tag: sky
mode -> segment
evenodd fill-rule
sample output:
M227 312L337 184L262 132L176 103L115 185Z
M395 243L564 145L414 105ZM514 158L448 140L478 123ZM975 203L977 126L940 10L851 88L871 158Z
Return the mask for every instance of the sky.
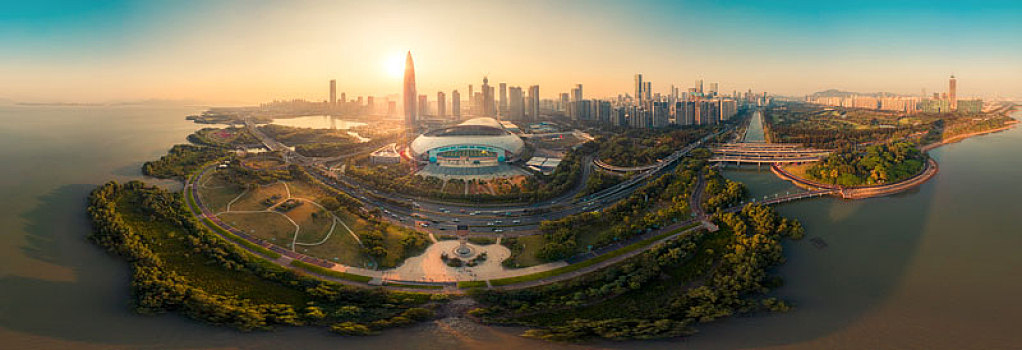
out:
M0 99L33 102L101 102L152 99L188 100L211 104L250 104L280 99L326 100L330 78L351 98L362 95L383 96L400 93L404 54L413 52L419 93L427 94L458 89L465 97L469 83L479 87L483 76L514 86L540 85L541 96L549 99L581 83L586 97L607 97L633 92L633 75L641 72L656 92L668 93L672 83L686 90L697 79L719 83L722 91L753 89L779 95L797 96L828 89L868 92L883 91L905 94L945 91L949 74L957 75L959 96L1022 98L1022 1L784 1L477 1L108 1L0 0Z

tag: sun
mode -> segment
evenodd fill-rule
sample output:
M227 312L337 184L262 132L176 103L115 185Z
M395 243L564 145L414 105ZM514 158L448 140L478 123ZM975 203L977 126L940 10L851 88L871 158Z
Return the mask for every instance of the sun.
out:
M383 60L382 64L384 70L389 77L394 78L399 78L403 76L404 66L404 56L399 54L395 54Z

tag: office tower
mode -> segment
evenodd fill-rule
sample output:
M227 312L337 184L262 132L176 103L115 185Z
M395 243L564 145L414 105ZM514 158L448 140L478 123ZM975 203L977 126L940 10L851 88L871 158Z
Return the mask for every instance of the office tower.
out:
M387 116L394 116L396 113L396 102L394 101L387 101Z
M330 80L329 85L329 104L331 107L336 105L336 80Z
M437 116L441 118L445 117L446 115L446 100L444 92L440 91L439 93L438 91L437 102Z
M569 109L570 111L570 115L572 120L579 120L582 116L582 109L583 91L582 84L576 84L576 88L572 89L571 94L572 101Z
M644 96L644 101L648 101L652 100L651 90L652 90L651 86L651 82L647 81L646 80L645 85L643 90Z
M558 107L559 111L567 113L569 108L568 107L570 103L570 94L568 93L562 93L558 96L560 96L559 101L559 105Z
M519 87L511 87L509 92L510 104L509 109L509 113L508 118L514 120L523 120L525 111L524 110L524 102L522 93L522 89Z
M468 99L469 103L468 106L469 110L469 114L477 114L476 109L477 107L475 103L476 102L474 90L472 83L468 87Z
M718 83L714 82L709 84L709 94L716 96L719 92L718 87Z
M372 114L375 110L375 104L374 97L369 95L366 99L367 102L366 111L367 114Z
M506 83L499 83L499 114L502 115L506 114L508 111L507 91L507 87Z
M949 86L948 95L950 104L950 108L953 112L958 109L958 103L956 93L956 78L951 74L949 81Z
M644 87L644 84L642 80L642 74L635 74L635 91L634 98L636 104L641 104L644 95L643 91Z
M451 109L452 116L454 120L460 120L461 112L461 99L460 94L457 90L453 90L451 94L451 100L452 98L451 104L452 108Z
M496 87L492 86L487 87L488 93L488 98L487 102L488 110L488 116L493 117L497 117L496 91Z
M494 99L493 92L492 88L488 84L488 77L484 76L483 80L483 84L481 88L483 96L482 104L480 109L481 115L489 117L493 117L492 111L494 107Z
M417 119L416 96L415 79L413 61L409 50L408 52L406 62L404 78L403 101L404 102L403 106L405 117L405 128L414 128L414 125Z
M417 114L419 118L424 118L428 113L428 106L427 95L419 95L417 103L418 110Z
M702 79L698 79L695 83L696 92L700 94L701 94L704 92L703 87L703 81Z
M539 85L534 85L529 87L528 94L529 100L527 104L527 108L528 118L531 120L539 120L540 103L539 90Z

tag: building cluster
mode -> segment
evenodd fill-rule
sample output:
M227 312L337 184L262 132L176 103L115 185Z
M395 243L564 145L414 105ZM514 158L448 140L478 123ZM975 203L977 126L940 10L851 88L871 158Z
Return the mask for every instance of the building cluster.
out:
M886 94L870 95L851 94L846 96L807 96L806 102L820 105L909 113L943 113L956 112L968 114L982 113L983 103L982 99L959 100L957 96L957 82L955 77L951 75L948 85L948 91L944 93L934 93L930 97L924 92L922 96L898 96Z
M653 92L652 82L643 80L642 74L635 74L634 79L634 95L625 94L613 99L584 99L582 84L578 84L570 93L561 94L554 107L562 111L573 120L593 121L609 125L639 128L657 128L672 125L713 125L729 119L737 114L740 106L751 104L768 104L770 99L765 93L756 96L750 91L743 96L736 91L731 94L720 94L718 83L710 83L708 91L701 80L697 80L694 87L683 91L672 85L668 94Z

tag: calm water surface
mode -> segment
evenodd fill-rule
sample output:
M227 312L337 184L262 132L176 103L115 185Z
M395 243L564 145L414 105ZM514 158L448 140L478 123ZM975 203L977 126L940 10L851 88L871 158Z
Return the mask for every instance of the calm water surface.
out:
M810 238L821 238L827 245L821 249L807 240L786 244L788 262L777 270L787 284L774 293L797 305L793 312L728 319L705 326L700 334L684 340L563 345L518 338L519 329L485 327L457 319L443 320L410 328L388 331L377 337L342 338L318 329L285 329L270 333L244 333L206 325L174 315L140 316L129 310L127 266L83 239L90 229L83 213L87 191L105 181L139 179L141 162L158 157L199 126L182 120L185 115L201 112L202 108L172 107L34 107L0 106L0 235L0 343L5 348L161 349L174 348L224 348L267 349L290 348L408 349L497 348L526 349L562 348L727 349L735 348L846 349L879 348L982 349L1020 348L1022 333L1015 330L1022 321L1022 255L1016 253L1022 244L1022 184L1022 131L1018 129L968 140L932 151L942 170L935 178L914 191L890 197L856 201L817 199L781 205L781 213L802 220ZM754 168L729 169L725 175L746 183L757 197L792 190L790 186Z

